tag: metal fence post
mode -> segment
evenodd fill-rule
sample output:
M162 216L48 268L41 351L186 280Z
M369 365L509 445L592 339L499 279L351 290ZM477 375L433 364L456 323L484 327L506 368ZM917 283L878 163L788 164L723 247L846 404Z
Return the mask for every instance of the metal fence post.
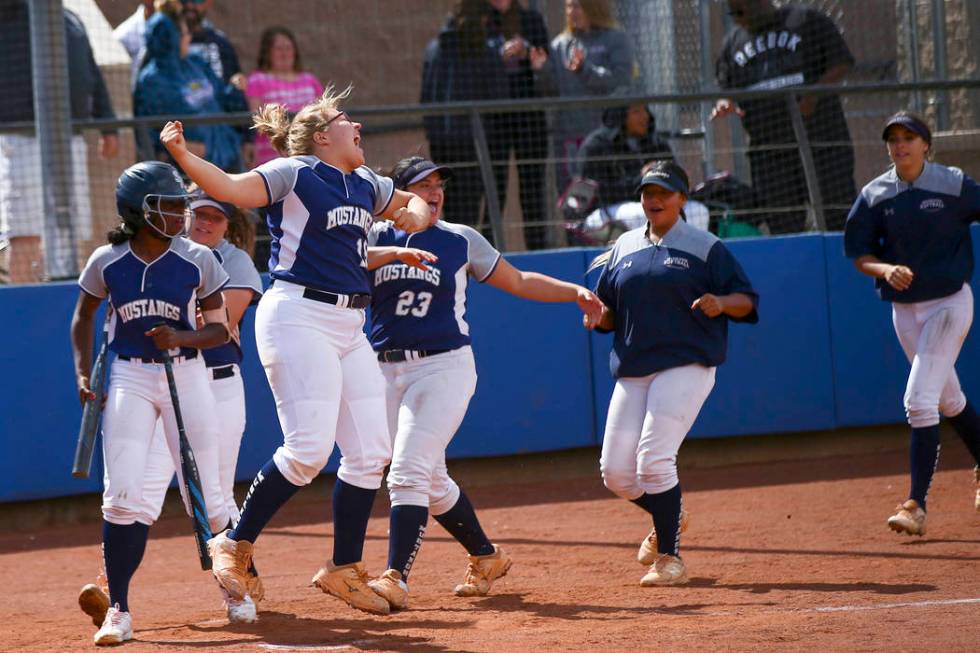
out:
M701 88L702 92L710 91L717 86L710 80L714 80L714 65L711 55L711 0L700 0L698 8L699 13L701 68ZM712 102L701 102L700 107L702 128L704 132L702 172L705 180L716 172L715 152L715 135L710 119L714 106Z
M945 80L948 76L947 65L945 0L933 0L933 13L932 17L933 27L935 78ZM949 93L945 91L939 91L936 95L936 102L937 108L936 121L937 131L945 131L949 129L950 120Z
M46 277L52 279L72 277L78 273L71 209L72 162L71 157L71 116L64 18L61 0L52 0L43 2L30 2L31 53L33 77L33 98L35 122L35 133L41 153L41 181L43 192L44 220L44 246ZM81 196L88 197L88 188L78 189Z
M499 250L503 252L506 248L506 244L494 172L485 131L479 111L474 108L469 111L475 148L483 182L487 213L490 223L495 246Z
M826 230L826 222L819 182L812 154L811 146L798 104L799 99L795 93L787 93L785 97L787 102L793 129L799 148L806 182L811 205L814 210L817 230L822 232Z

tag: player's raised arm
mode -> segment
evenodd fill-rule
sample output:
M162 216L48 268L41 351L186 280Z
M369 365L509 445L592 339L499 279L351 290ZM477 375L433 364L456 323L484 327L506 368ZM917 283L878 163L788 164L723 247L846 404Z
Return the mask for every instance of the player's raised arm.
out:
M268 205L269 200L264 181L258 173L252 172L237 174L229 174L189 150L183 134L183 124L179 121L171 121L166 124L161 132L160 139L174 160L199 187L214 198L224 201L233 201L239 206L246 208L255 208Z

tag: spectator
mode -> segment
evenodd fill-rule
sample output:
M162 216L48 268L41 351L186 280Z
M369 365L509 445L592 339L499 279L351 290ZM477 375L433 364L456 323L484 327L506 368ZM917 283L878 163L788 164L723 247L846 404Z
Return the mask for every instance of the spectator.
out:
M131 89L135 89L137 78L145 50L145 40L146 22L154 12L154 0L141 0L134 13L114 29L113 34L116 39L128 53L131 59Z
M533 48L530 54L530 62L544 95L571 97L608 95L627 86L631 79L634 67L632 50L626 33L618 27L611 13L608 0L565 0L566 27L564 31L553 39L549 49ZM554 131L556 154L559 160L558 173L559 189L563 189L574 174L577 152L585 137L601 121L602 109L579 109L564 112L556 122Z
M499 51L488 42L488 8L485 0L457 0L453 10L441 32L426 48L423 65L421 103L486 100L509 97L509 81ZM448 220L469 225L479 225L480 206L484 191L468 114L425 116L424 124L432 159L452 166L455 191L447 196L444 212ZM494 134L500 116L483 115L486 133Z
M543 162L547 157L547 124L543 110L526 112L501 114L491 146L493 158L501 163L495 169L501 208L505 204L510 154L514 153L517 164L521 208L525 224L524 233L527 249L539 249L546 246L545 211L545 167ZM538 95L529 58L530 48L547 48L548 36L544 20L537 11L525 9L518 0L487 0L489 7L488 34L503 60L509 83L509 98L516 99L532 98Z
M147 23L147 37L145 62L140 72L134 97L134 114L138 116L170 116L192 114L204 115L244 110L246 105L240 89L231 84L224 84L202 60L188 55L190 34L182 17L176 11L176 1L158 4L158 11ZM204 158L226 171L237 172L241 169L241 137L238 131L228 125L206 124L185 127L185 133L191 149L200 153ZM239 74L233 80L242 87L245 85L245 77ZM159 130L152 134L154 141L158 140Z
M41 244L45 211L42 167L39 143L33 135L0 134L0 238L9 240L7 267L11 283L40 282L44 266ZM0 123L34 121L33 82L29 9L25 0L0 0L0 86L5 96L0 105ZM63 14L66 43L69 98L72 120L115 117L106 85L96 62L83 23L74 13L65 10ZM70 200L73 231L76 241L92 238L92 211L89 196L87 150L83 136L75 134L71 140L72 173ZM102 133L99 145L100 158L112 158L118 153L118 140L114 131Z
M230 83L235 75L241 72L238 56L234 47L225 34L219 30L206 18L215 0L180 0L183 7L183 14L191 34L190 53L196 55L209 65L214 74L225 82Z
M726 37L716 64L717 81L723 89L773 89L812 84L836 84L842 80L852 67L854 59L835 24L817 9L794 4L778 8L769 0L728 0L729 12L737 25ZM728 98L717 101L712 119L735 112L741 119L750 139L748 155L754 188L766 209L804 206L809 198L797 141L784 95L748 100L737 105ZM804 96L798 101L815 164L828 229L841 230L856 191L854 184L854 156L849 132L840 100L837 95ZM804 211L779 211L769 222L770 233L795 233L806 229L806 216Z
M293 33L285 27L275 26L267 28L262 34L256 70L249 75L246 94L250 111L255 112L264 104L282 104L290 111L295 112L322 96L323 86L312 73L304 72L298 45ZM246 166L250 169L279 156L266 137L258 134L254 140L255 150L253 161L246 161Z
M635 189L640 179L640 172L645 163L653 159L673 159L673 154L668 143L657 134L655 118L645 103L638 103L623 107L614 107L604 110L602 120L603 124L588 135L578 153L579 176L595 181L598 185L598 206L636 200Z

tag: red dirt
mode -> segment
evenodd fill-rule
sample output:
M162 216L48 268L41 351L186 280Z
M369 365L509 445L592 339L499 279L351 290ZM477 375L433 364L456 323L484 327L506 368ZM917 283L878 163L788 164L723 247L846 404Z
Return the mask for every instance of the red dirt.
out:
M466 567L465 552L433 521L411 577L411 609L385 617L366 616L307 586L330 552L332 527L324 484L304 491L280 513L257 543L257 563L268 588L257 625L229 626L224 619L216 586L198 566L187 518L167 518L154 527L143 565L134 579L130 603L137 633L125 651L576 651L657 649L664 651L790 650L823 651L977 651L980 644L980 516L972 507L973 476L963 449L946 451L931 492L928 536L914 539L891 534L884 521L906 490L905 453L897 452L681 471L686 505L693 517L681 547L692 581L687 587L641 588L637 583L645 570L635 561L636 547L649 529L649 520L636 507L607 493L597 478L597 452L586 452L578 478L472 488L470 492L488 534L514 556L514 568L484 599L459 599L450 594ZM61 651L90 648L94 628L74 603L79 586L94 579L99 567L98 522L0 537L0 574L7 589L0 600L2 650ZM370 571L381 572L386 550L386 497L379 497L364 554ZM548 478L544 465L523 477Z

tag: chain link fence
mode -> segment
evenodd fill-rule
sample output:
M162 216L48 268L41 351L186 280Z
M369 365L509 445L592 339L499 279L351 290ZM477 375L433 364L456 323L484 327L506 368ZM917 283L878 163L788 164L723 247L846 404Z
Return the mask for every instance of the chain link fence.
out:
M172 24L152 18L149 2L0 0L0 270L2 281L20 283L71 277L117 221L113 189L120 171L137 160L162 156L154 131L174 116L196 131L205 156L228 170L246 170L276 153L249 132L250 110L268 100L298 107L327 83L355 86L348 110L363 126L367 164L381 171L418 152L454 169L444 212L446 219L478 226L504 251L603 243L645 219L632 192L642 167L651 160L673 157L688 170L694 191L688 219L725 237L839 229L858 188L888 166L879 125L901 107L918 111L934 125L937 160L973 170L980 143L977 114L980 6L966 0L832 0L772 5L775 12L754 23L758 0L493 0L365 2L355 11L335 0L157 2ZM266 265L268 235L260 224L256 262ZM189 59L179 59L181 29L192 37Z

